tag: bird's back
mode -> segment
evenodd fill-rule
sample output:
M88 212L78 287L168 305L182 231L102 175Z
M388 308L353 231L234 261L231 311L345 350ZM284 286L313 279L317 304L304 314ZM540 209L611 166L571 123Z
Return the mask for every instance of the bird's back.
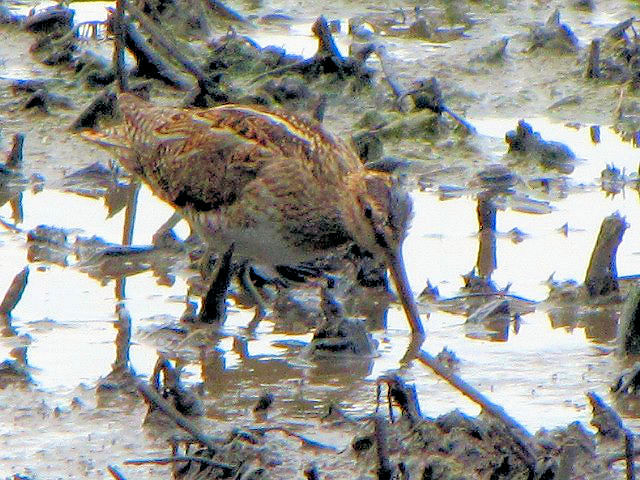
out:
M122 125L99 132L85 132L84 137L113 149L126 168L141 176L164 199L180 207L190 201L204 209L214 208L233 200L246 184L251 181L268 165L290 175L310 176L317 184L340 184L346 175L363 168L352 149L328 133L316 122L283 112L276 112L260 107L229 104L204 110L194 109L183 109L155 106L131 94L119 94L118 101L122 119ZM287 167L277 165L287 163Z
M203 110L157 107L130 94L121 94L118 98L123 124L101 132L89 132L85 137L115 150L124 166L141 177L160 197L187 212L201 224L202 214L211 211L220 213L216 221L226 221L226 227L261 232L260 223L275 231L275 241L312 253L346 243L350 237L342 217L341 205L350 202L347 177L364 170L360 160L350 147L328 133L316 122L293 115L252 106L225 105Z

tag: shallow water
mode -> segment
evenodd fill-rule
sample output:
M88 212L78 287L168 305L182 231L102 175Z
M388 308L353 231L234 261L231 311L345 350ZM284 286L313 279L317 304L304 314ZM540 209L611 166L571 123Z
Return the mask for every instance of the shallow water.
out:
M605 395L618 367L612 355L604 355L601 347L610 347L616 326L554 328L543 308L522 317L520 327L498 342L477 339L464 325L465 317L434 311L426 322L429 335L424 347L434 355L446 346L462 360L460 375L499 404L530 430L566 424L577 419L587 424L591 416L584 393L591 389ZM612 198L598 188L596 178L608 162L635 172L637 151L603 127L601 144L592 145L587 128L574 129L535 118L531 123L548 140L563 140L582 158L569 182L575 188L567 198L551 201L551 213L534 215L511 210L497 211L498 234L517 228L527 234L522 242L514 243L507 235L497 235L497 267L492 278L500 288L511 283L510 292L539 302L547 296L547 278L582 280L603 217L619 210L630 226L617 254L619 275L637 274L640 270L640 248L635 240L640 214L636 190L629 188ZM203 382L212 398L230 394L247 407L254 401L241 396L248 389L272 391L283 397L287 414L304 416L334 402L358 414L371 411L375 401L373 382L382 374L398 369L409 338L407 323L399 307L389 309L387 331L374 332L379 344L379 355L371 361L330 368L301 361L296 355L300 345L309 341L312 334L292 335L275 332L273 322L263 321L254 336L246 337L242 328L249 322L254 312L232 307L225 328L226 335L199 354L187 356L187 382ZM115 308L118 301L116 281L100 282L83 273L72 255L66 267L41 263L32 264L26 292L14 312L14 325L20 334L30 336L26 354L38 387L62 394L70 393L80 382L91 386L110 372L115 356ZM414 192L415 218L404 251L413 292L420 293L428 279L445 297L459 294L463 276L475 266L478 248L476 202L470 195L443 201L436 192ZM150 271L127 278L124 302L133 320L132 365L138 373L150 375L163 342L176 340L157 332L159 326L176 324L184 309L186 272L178 268L173 285L160 284ZM22 199L23 220L16 225L25 232L43 223L68 230L71 244L76 236L99 236L109 242L120 243L123 233L124 211L109 218L104 201L54 189L24 192ZM476 408L418 364L413 364L401 373L417 386L424 414L437 415L458 407L470 413L478 413ZM153 234L173 212L144 188L140 191L132 244L148 245ZM26 263L26 235L2 228L0 238L4 267L0 272L0 292L4 292L14 276ZM515 126L517 119L473 121L481 134L501 138L506 130ZM0 358L4 359L21 340L13 336L0 340ZM11 222L12 209L6 204L0 208L2 219ZM570 226L567 237L557 230L566 223ZM183 223L176 228L182 237L189 229Z

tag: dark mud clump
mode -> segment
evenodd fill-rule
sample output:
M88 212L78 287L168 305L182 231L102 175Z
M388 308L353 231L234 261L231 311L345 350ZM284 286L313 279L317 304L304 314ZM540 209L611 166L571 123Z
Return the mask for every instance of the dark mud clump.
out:
M508 154L519 161L528 160L536 162L545 169L557 170L566 174L570 174L574 169L575 154L565 145L559 142L550 141L546 141L542 139L539 133L533 131L532 127L523 120L520 120L515 131L509 131L506 135L506 141L509 146Z

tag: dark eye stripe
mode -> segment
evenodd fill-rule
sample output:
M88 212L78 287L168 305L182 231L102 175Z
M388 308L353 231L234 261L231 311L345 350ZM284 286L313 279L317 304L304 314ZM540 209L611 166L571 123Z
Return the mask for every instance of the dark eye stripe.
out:
M385 249L389 249L389 245L383 232L379 229L375 229L375 240L377 244L381 247Z

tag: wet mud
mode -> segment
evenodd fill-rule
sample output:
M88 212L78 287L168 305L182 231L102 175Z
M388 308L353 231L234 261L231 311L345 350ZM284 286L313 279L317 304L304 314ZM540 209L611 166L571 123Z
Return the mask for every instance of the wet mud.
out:
M633 478L634 439L638 429L638 245L638 73L637 4L622 1L438 2L424 6L399 2L392 5L235 2L207 2L182 10L174 2L132 1L117 44L119 23L106 15L110 2L71 3L71 9L15 2L0 4L0 254L0 446L0 476L8 478L501 478L590 479ZM229 102L283 109L321 121L326 129L351 142L367 168L392 174L411 192L414 214L404 247L405 264L428 337L416 355L404 315L378 261L355 249L300 267L273 272L231 262L226 268L232 284L219 294L225 310L214 324L199 323L200 302L225 252L209 252L185 222L105 152L82 139L79 131L117 123L116 86L122 84L164 106L206 107Z

